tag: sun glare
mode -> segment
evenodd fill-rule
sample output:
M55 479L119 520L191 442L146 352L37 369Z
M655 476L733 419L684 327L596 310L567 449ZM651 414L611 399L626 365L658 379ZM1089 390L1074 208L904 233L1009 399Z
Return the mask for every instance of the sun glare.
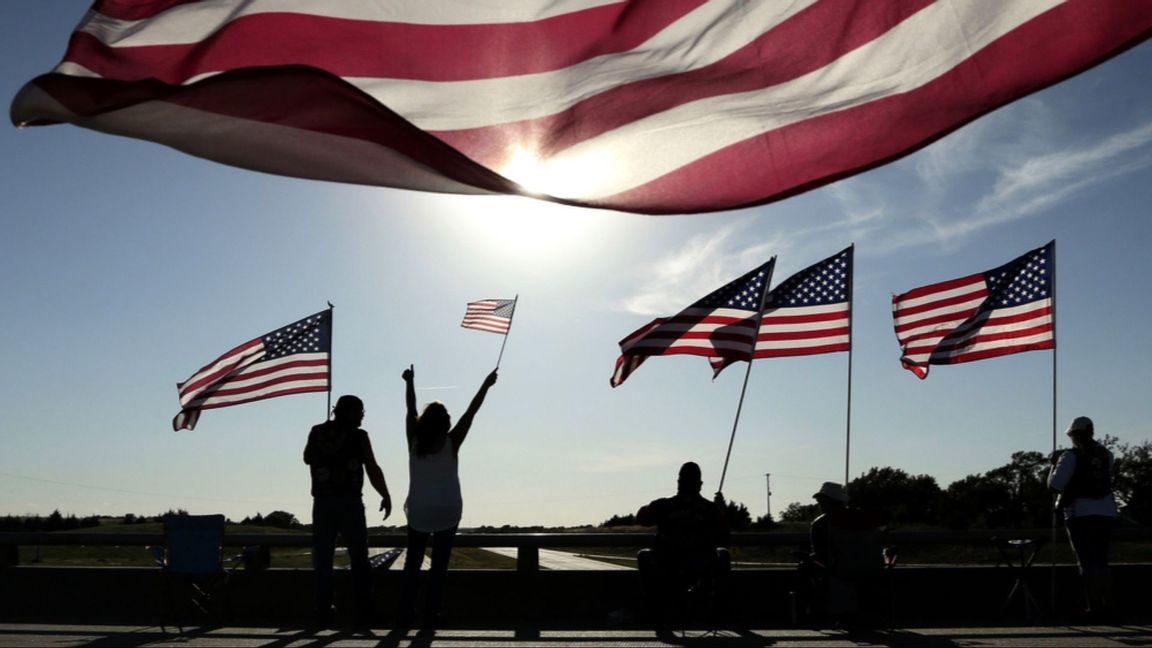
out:
M606 182L616 170L612 157L587 151L574 155L543 159L529 150L517 148L512 153L505 164L498 169L500 173L532 192L559 198L576 199L595 197L601 192Z
M576 249L601 232L606 221L605 214L599 210L583 209L522 196L492 196L468 202L468 235L471 240L482 239L518 258L537 259L561 255L566 251ZM570 160L561 165L545 163L527 149L516 149L499 169L500 173L539 195L571 198L581 196L590 185L580 181L590 176L574 173L579 169Z
M525 197L503 196L485 198L474 201L469 220L475 237L487 239L509 253L522 258L554 257L585 243L600 230L604 215L595 211L565 206Z

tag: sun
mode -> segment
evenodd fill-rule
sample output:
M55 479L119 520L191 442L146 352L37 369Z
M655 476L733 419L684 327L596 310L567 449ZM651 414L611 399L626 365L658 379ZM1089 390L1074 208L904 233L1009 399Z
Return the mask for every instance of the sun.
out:
M523 258L540 258L555 257L577 247L585 245L606 227L604 215L595 210L566 206L521 196L483 197L474 201L469 212L472 236L481 239L510 255Z
M618 172L616 158L591 151L576 153L567 152L550 158L543 158L527 149L518 147L512 150L506 161L496 169L502 175L516 182L529 191L539 194L558 198L576 200L600 197L609 181Z
M554 256L577 246L586 245L596 236L602 234L611 218L610 213L602 210L575 207L523 196L497 196L473 201L469 208L472 236L484 239L519 257L543 257ZM578 168L571 164L555 166L543 162L526 150L517 148L499 169L501 174L542 195L567 198L577 198L588 185L582 182L580 173L567 174L564 170L575 172Z

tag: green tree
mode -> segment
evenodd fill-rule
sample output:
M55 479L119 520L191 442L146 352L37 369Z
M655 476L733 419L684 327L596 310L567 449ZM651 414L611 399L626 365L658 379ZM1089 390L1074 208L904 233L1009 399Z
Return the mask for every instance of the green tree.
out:
M301 525L294 515L286 511L276 510L264 516L263 521L265 525L285 529L294 528Z
M600 524L601 527L631 526L636 524L634 514L627 514L625 515L614 515Z
M748 530L752 525L752 520L751 515L747 508L744 504L729 500L725 503L724 512L729 528L733 530Z
M1152 440L1136 444L1116 444L1117 456L1114 472L1113 487L1123 515L1126 519L1139 525L1152 525Z
M873 467L866 473L850 482L847 489L854 506L886 511L893 522L908 523L933 524L937 522L942 493L934 477L925 474L912 476L902 470L889 467L879 468Z
M814 503L804 504L797 502L793 502L788 505L781 514L781 520L788 522L810 522L816 518L820 513L819 506Z
M952 529L975 528L1001 528L1007 526L1009 502L1011 495L1003 482L988 477L984 474L973 474L968 476L949 485L945 492L941 520L944 525Z

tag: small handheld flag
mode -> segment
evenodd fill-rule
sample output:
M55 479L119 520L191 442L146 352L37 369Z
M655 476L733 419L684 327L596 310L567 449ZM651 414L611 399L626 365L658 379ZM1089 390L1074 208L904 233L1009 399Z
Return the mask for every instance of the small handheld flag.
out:
M503 299L487 299L468 303L465 315L461 325L462 327L497 333L504 335L497 361L495 368L499 367L507 340L518 299L518 295L511 300Z

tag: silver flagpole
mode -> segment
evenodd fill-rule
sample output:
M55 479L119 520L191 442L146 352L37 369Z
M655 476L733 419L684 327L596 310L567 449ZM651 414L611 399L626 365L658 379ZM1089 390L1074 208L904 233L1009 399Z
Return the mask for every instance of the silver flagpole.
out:
M1052 274L1052 311L1051 315L1053 344L1052 353L1052 448L1050 458L1055 456L1057 441L1058 414L1057 381L1057 360L1056 307L1057 299L1055 239L1052 244L1051 266L1050 270ZM1059 512L1056 506L1056 494L1052 494L1051 538L1050 601L1050 612L1055 617L1057 596L1056 583L1056 561L1057 525Z
M771 279L775 264L775 257L771 258L772 263L767 276L765 278L765 283L757 313L756 322L753 334L753 341L747 368L740 396L720 481L716 492L721 494L731 453L749 378L754 358L756 344L758 339L764 306L769 290Z
M334 316L331 317L332 323L332 327L330 327L328 370L327 410L326 408L325 420L327 420L332 411L332 348L334 335L332 335L334 327ZM328 308L330 315L334 315L334 305L328 300Z
M848 287L849 293L848 307L849 311L849 335L848 368L846 431L844 479L843 485L847 487L849 482L851 425L852 417L852 379L853 357L853 329L854 267L850 271L849 283ZM852 262L854 266L854 243L853 246Z
M499 368L504 350L511 328L516 308L518 304L518 294L516 294L513 301L514 301L513 305L512 312L509 318L509 329L505 332L495 369Z

